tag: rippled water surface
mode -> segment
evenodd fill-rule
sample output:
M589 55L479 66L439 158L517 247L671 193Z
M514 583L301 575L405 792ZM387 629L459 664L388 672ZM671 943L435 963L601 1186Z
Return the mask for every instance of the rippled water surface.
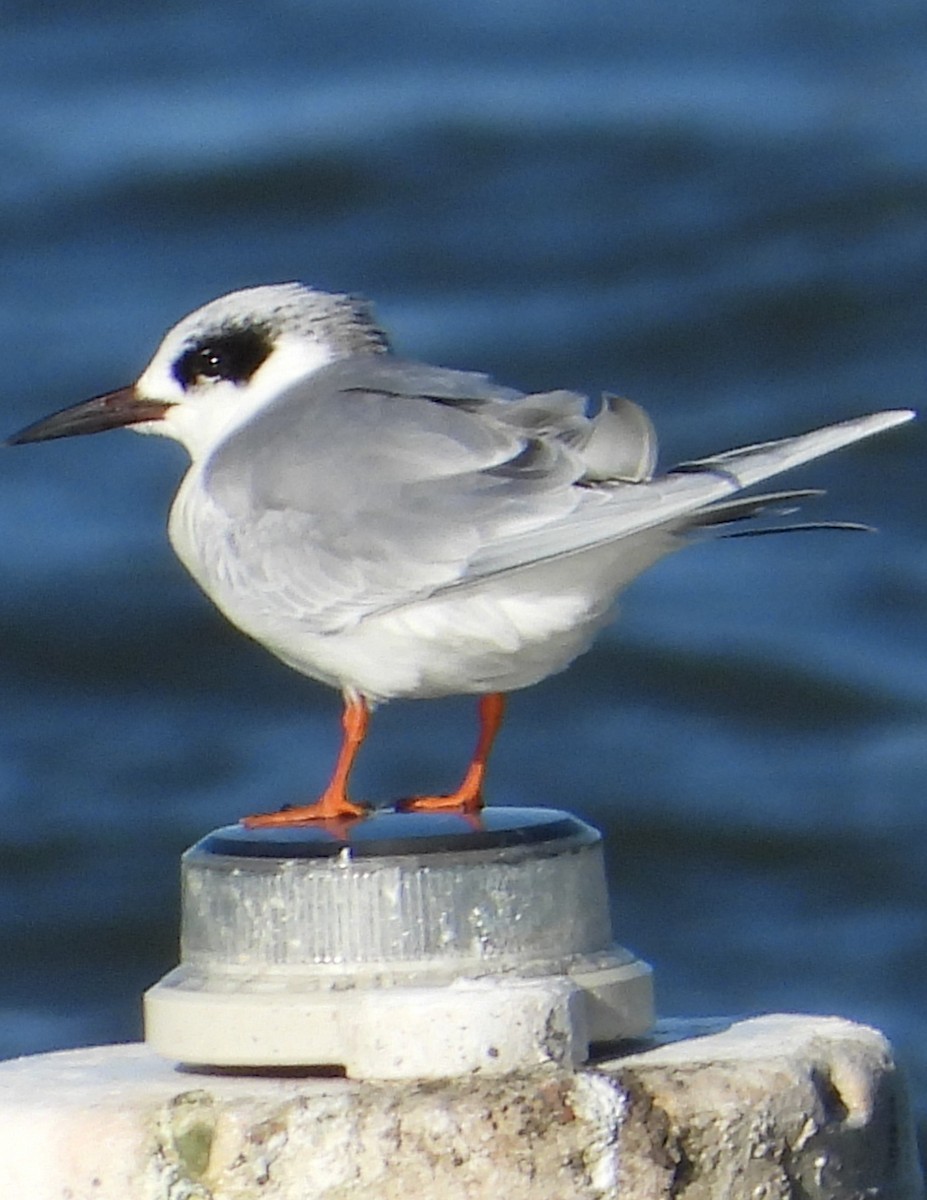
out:
M5 429L134 378L168 324L205 300L238 286L293 278L372 296L403 354L491 372L517 387L624 391L654 414L668 461L796 431L872 409L923 404L927 299L927 12L912 0L679 5L525 3L201 3L8 5L0 51L0 328ZM911 1073L920 1110L927 1111L927 740L927 572L923 425L907 427L789 478L829 489L812 514L874 523L879 536L830 534L717 542L676 555L636 583L595 651L562 677L515 697L491 782L495 802L569 806L607 830L618 935L655 964L663 1013L715 1014L783 1009L841 1013L885 1028ZM174 962L179 851L213 826L318 790L335 752L338 701L226 628L171 556L162 527L184 459L178 447L125 434L4 451L0 482L1 829L0 834L0 1054L138 1037L138 993ZM473 738L469 701L385 709L358 772L358 791L373 800L453 784Z

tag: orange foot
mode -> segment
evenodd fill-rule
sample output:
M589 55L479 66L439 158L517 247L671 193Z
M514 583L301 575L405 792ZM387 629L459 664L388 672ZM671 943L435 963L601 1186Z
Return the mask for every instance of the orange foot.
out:
M445 795L412 797L397 801L395 805L396 810L402 812L428 812L453 811L471 814L480 812L485 805L479 791L466 790L462 787L453 793Z
M324 795L319 800L309 805L287 806L276 812L251 815L241 818L241 824L248 828L283 827L322 821L341 822L355 820L366 815L370 810L349 800L344 796L333 798Z
M488 758L504 716L505 698L501 693L492 693L482 696L479 703L480 732L474 754L463 781L456 791L447 795L414 797L397 803L397 811L456 811L471 814L480 812L484 806L482 791Z
M307 805L287 807L277 812L247 816L240 820L246 828L283 827L321 821L341 822L365 816L369 809L351 801L347 794L348 779L357 753L366 736L369 720L369 710L364 700L354 696L346 696L342 719L343 739L334 771L331 780L317 802Z

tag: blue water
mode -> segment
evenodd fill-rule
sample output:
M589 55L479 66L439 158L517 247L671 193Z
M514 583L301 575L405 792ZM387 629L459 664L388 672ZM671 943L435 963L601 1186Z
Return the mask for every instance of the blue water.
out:
M0 325L5 430L135 377L168 324L210 297L246 284L294 279L373 296L402 353L495 374L516 387L624 391L654 414L669 461L804 429L876 408L923 405L927 354L927 14L919 0L653 4L421 1L78 3L6 6L0 52ZM923 422L790 477L830 490L810 514L875 523L880 535L802 535L700 545L658 566L626 593L618 621L572 671L514 699L491 779L493 801L570 807L607 830L617 935L654 963L664 1014L721 1014L782 1009L838 1013L882 1026L911 1075L919 1111L927 1112L927 537ZM290 672L222 623L171 556L162 527L184 458L176 446L123 434L3 451L0 473L0 693L5 714L0 733L0 1055L139 1036L138 994L175 961L178 855L187 844L244 812L310 796L323 782L336 746L338 699ZM473 739L470 702L392 706L378 715L356 789L373 800L453 784Z

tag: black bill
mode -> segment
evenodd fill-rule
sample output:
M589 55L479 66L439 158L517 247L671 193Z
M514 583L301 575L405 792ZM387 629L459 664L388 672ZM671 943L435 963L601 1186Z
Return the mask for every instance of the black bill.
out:
M126 387L91 399L60 411L28 426L6 439L7 446L99 432L161 418L170 405L138 396L133 387Z

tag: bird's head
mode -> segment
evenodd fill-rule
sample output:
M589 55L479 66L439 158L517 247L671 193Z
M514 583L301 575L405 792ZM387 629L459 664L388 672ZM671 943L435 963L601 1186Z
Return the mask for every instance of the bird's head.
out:
M30 425L8 439L10 445L92 433L128 425L139 432L171 437L183 443L194 458L202 457L234 429L293 384L334 361L354 354L388 351L387 339L375 322L369 305L356 297L317 291L296 283L256 287L230 293L192 312L169 331L136 383L70 407Z

